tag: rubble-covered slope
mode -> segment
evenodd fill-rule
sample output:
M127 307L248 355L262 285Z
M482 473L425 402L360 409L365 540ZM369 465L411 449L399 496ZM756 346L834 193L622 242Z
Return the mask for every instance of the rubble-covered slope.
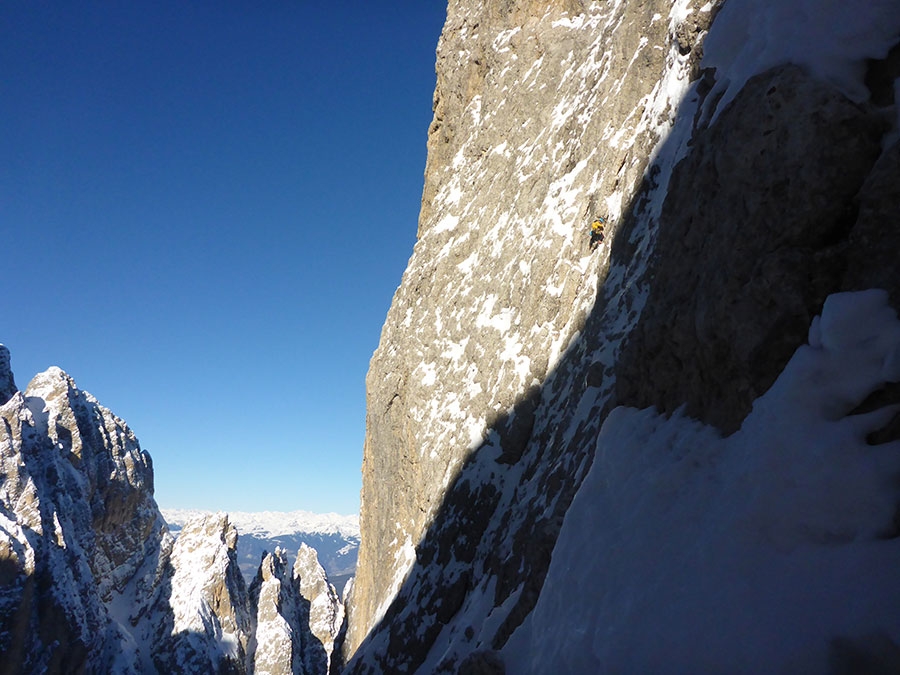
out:
M616 405L681 412L710 424L712 433L734 433L806 339L810 324L832 292L882 287L897 307L900 285L891 251L900 250L896 81L900 17L895 3L873 2L864 12L797 1L775 4L759 0L532 3L453 0L438 47L434 121L430 129L419 237L369 368L359 564L349 606L348 652L352 672L499 672L504 661L545 673L551 661L527 660L538 639L509 641L535 607L570 503L602 443L620 438L600 428ZM591 249L586 228L596 215L608 218L605 240ZM605 588L600 574L578 582L566 575L568 602L580 582ZM869 408L898 396L889 386ZM860 536L889 532L880 520ZM581 634L585 626L566 624L557 629ZM890 423L878 440L898 436ZM604 551L591 549L601 570Z

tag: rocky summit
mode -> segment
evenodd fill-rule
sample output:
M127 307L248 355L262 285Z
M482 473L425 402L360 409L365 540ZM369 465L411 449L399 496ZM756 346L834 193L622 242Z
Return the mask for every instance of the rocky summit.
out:
M860 663L900 665L900 625L878 597L897 591L896 463L883 455L900 435L894 418L900 358L889 307L900 308L896 255L900 248L900 150L895 82L900 74L900 13L895 3L874 2L864 11L757 0L451 1L437 51L437 81L417 242L390 310L368 374L359 564L350 599L345 657L352 673L651 672L855 672ZM667 592L683 582L674 552L689 548L707 569L733 571L715 578L732 590L751 583L749 571L718 565L711 551L750 551L784 588L809 584L823 592L782 614L775 590L759 596L729 634L728 608L717 607L726 637L707 641L688 598ZM690 488L702 475L706 486L780 482L779 513L804 513L815 536L786 540L748 523L768 522L773 502L751 517L720 493L709 499L733 517L722 540L683 536L705 487ZM811 461L830 447L823 430L847 416L847 455L880 465L852 494L882 495L864 527L820 527L840 475L857 475L838 459ZM866 620L847 624L821 555L861 561L856 595ZM580 491L597 458L643 446L633 438L670 428L655 468L635 450L633 471L597 475ZM722 449L699 456L684 445L702 431L704 449L740 430L737 454L790 446L769 465L717 463ZM626 620L635 604L678 613L682 649L665 635L641 633L650 621ZM617 513L645 513L657 494L667 495L667 530L661 532L649 515L612 532ZM811 364L826 358L849 363L859 345L870 345L870 376ZM803 387L842 392L813 413L804 409L818 395L791 396ZM625 410L654 410L626 435ZM663 476L655 471L683 456L695 463ZM616 568L616 550L642 554ZM605 223L599 238L588 231L596 218ZM638 546L653 531L660 548ZM767 392L788 407L761 402ZM885 294L840 295L877 288ZM824 324L836 331L820 340Z
M76 385L72 378L55 366L35 377L23 393L15 388L8 350L0 345L0 384L6 401L0 406L0 465L3 477L0 493L0 673L104 672L109 673L328 673L330 652L342 626L343 606L311 549L304 547L291 568L282 550L264 556L256 580L248 590L237 563L237 531L224 513L200 515L186 521L176 540L170 533L154 500L152 462L127 424Z

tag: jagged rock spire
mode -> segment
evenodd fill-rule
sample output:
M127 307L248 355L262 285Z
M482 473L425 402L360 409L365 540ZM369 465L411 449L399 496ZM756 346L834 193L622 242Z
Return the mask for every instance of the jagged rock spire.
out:
M0 405L4 404L16 393L17 389L11 369L10 364L10 352L4 345L0 344Z

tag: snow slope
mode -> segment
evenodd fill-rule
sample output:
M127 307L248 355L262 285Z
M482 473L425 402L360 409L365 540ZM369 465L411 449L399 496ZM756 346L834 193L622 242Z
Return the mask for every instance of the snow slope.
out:
M900 538L884 539L893 532L897 496L892 477L900 474L900 444L867 445L866 436L888 422L898 411L897 405L853 415L854 408L887 381L900 381L900 323L881 290L829 296L821 317L811 327L809 344L800 348L770 391L759 399L739 432L723 439L715 429L677 415L665 420L651 410L615 409L598 436L595 462L567 514L538 606L502 652L509 670L516 673L574 672L825 672L840 654L840 639L864 642L872 636L885 636L900 646L900 590L895 577L900 565Z

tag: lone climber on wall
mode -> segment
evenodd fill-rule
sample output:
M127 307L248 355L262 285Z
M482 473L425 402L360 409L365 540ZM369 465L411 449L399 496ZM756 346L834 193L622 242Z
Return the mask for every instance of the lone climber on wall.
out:
M590 233L590 244L591 250L600 242L604 240L604 228L607 221L602 217L598 216L591 224Z

